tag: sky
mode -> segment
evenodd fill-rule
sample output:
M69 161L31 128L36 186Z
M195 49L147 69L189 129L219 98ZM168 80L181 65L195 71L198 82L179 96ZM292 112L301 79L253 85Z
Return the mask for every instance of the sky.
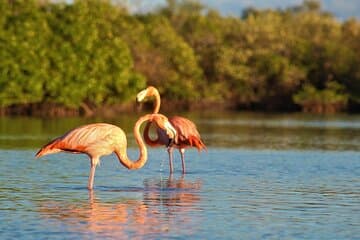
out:
M251 6L257 8L261 9L266 8L284 8L288 7L302 4L303 0L198 0L205 5L216 9L225 15L229 15L240 16L243 9ZM345 20L351 17L355 17L360 20L360 0L321 0L321 5L323 10L331 12L336 17L341 20ZM141 11L148 10L155 7L166 3L166 0L124 0L131 6L140 6Z

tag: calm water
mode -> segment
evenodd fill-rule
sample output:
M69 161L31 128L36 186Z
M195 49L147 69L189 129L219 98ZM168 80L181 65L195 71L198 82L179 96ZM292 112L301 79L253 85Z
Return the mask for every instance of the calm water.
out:
M51 155L35 160L34 153L47 141L78 125L102 120L73 118L60 119L0 118L0 239L161 239L165 238L180 239L360 239L360 115L341 115L324 117L296 114L284 115L223 113L219 114L184 114L196 122L209 151L200 154L195 150L188 150L186 154L188 174L182 176L179 155L175 153L175 174L169 177L167 155L164 148L149 149L149 159L145 167L137 171L130 171L121 166L113 155L104 157L96 173L94 191L90 192L86 189L89 165L85 155L59 154ZM130 133L137 116L119 116L119 118L103 120L120 125L126 132ZM129 154L133 158L138 157L132 134L129 134Z

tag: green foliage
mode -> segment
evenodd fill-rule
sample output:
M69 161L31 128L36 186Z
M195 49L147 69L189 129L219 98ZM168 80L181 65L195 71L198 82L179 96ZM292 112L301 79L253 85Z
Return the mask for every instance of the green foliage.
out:
M308 82L312 85L321 89L325 87L329 81L336 80L345 87L344 92L348 93L351 100L359 99L359 72L357 67L360 59L358 52L359 43L358 39L360 28L355 19L343 25L328 13L321 11L320 2L308 0L301 5L282 10L265 10L247 9L242 18L222 17L203 6L190 14L183 11L184 6L191 5L193 1L172 1L168 9L160 11L168 17L179 34L183 35L194 50L204 71L208 89L213 89L211 93L217 95L226 102L248 106L256 105L266 109L295 109L294 102L292 96L299 91L304 82ZM350 34L342 34L342 28ZM345 109L347 101L343 103Z
M0 57L0 106L5 106L16 103L19 104L25 104L42 100L42 84L47 75L47 63L46 51L43 47L43 44L49 36L51 32L47 23L45 13L38 11L31 11L38 6L36 1L15 1L12 6L2 1L1 8L4 13L1 18Z
M14 3L3 4L10 13L4 21L2 30L5 34L1 42L0 81L1 92L0 99L0 106L6 106L20 103L25 104L32 103L51 102L71 107L79 107L82 103L101 104L132 100L133 96L137 91L145 86L145 80L140 74L133 71L133 60L128 46L114 30L116 26L113 21L117 15L124 14L122 9L117 8L105 1L87 0L89 1L76 1L72 4L48 4L42 5L36 1L14 1Z
M147 35L149 36L149 40L152 48L154 48L156 53L163 63L161 67L162 77L156 81L153 82L154 85L160 86L164 96L174 99L185 100L193 100L199 97L199 89L201 88L202 72L197 63L195 55L193 51L185 41L178 35L176 33L166 18L160 17L149 17L146 21L145 26Z
M166 6L156 12L131 15L121 6L110 0L76 0L72 2L29 0L0 1L0 108L16 105L43 104L52 103L73 108L85 105L94 106L132 101L137 91L148 85L154 85L158 87L165 102L174 100L190 104L194 102L216 102L229 103L233 106L277 110L297 109L299 104L305 111L324 112L346 110L349 102L354 109L360 104L360 23L356 18L341 22L330 14L321 10L320 1L306 0L301 5L282 10L260 10L249 8L239 17L221 16L218 12L192 0L168 0Z
M308 112L313 112L324 113L335 112L340 110L346 106L348 99L348 94L344 93L344 86L334 81L326 83L326 88L320 90L309 84L304 85L302 89L298 93L293 96L294 102L302 106L303 107L303 111Z

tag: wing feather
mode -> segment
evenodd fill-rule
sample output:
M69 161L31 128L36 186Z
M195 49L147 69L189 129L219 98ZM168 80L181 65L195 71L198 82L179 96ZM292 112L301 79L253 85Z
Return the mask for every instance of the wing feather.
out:
M194 123L188 119L178 116L174 116L169 119L170 123L173 125L177 132L178 136L178 141L180 145L189 145L195 147L199 150L206 149L206 147L202 140L200 135Z
M68 132L62 136L55 139L50 142L40 149L36 156L36 157L40 157L47 154L56 153L62 151L67 151L75 153L82 153L86 151L89 152L89 149L96 149L99 143L106 141L108 146L115 147L119 140L118 138L122 136L126 140L125 134L123 132L119 127L110 124L100 123L91 124L82 126L74 129ZM113 134L118 131L122 132L119 134Z

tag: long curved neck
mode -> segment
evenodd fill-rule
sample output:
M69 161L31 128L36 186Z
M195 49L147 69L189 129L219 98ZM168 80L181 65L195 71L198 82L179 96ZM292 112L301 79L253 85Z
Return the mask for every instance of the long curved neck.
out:
M159 145L159 137L156 138L158 139L152 140L150 137L149 131L152 123L150 122L148 122L145 127L143 134L146 144L147 144L150 146L155 147L161 145L160 143ZM155 97L155 100L153 113L156 114L158 113L160 109L161 101L160 95L158 91L155 87L152 87L151 89L151 93L150 95Z
M152 94L155 98L155 104L154 102L155 107L154 108L153 113L158 113L160 109L161 102L160 95L157 89L154 89L152 92Z
M142 167L143 167L147 160L147 150L143 140L141 137L140 131L140 127L142 123L150 119L150 115L146 115L142 117L135 123L134 130L133 128L135 138L139 148L140 152L139 158L135 161L132 160L128 158L127 153L127 148L125 143L125 146L120 146L115 152L121 164L125 166L126 168L131 169L138 169Z

